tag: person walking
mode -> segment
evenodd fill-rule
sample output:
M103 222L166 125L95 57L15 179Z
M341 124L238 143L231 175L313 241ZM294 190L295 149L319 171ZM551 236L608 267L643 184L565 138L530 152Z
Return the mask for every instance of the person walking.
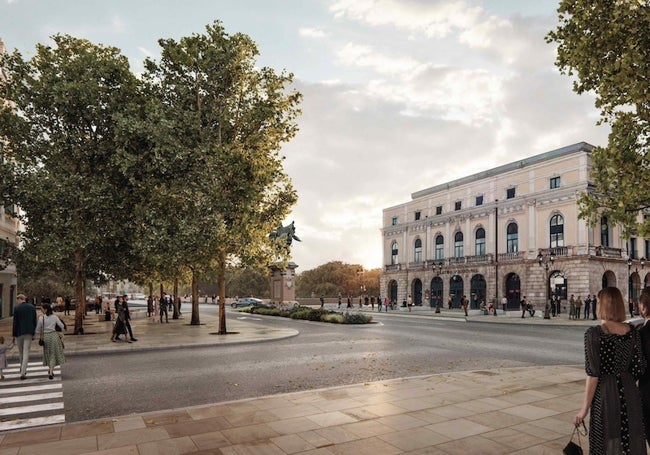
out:
M342 308L341 307L342 301L342 295L340 291L338 294L338 309Z
M552 317L556 317L557 306L556 305L557 300L555 295L553 293L551 300L550 306L551 312Z
M521 306L520 306L522 313L521 318L525 318L525 312L527 311L528 307L527 300L526 296L523 296L523 298L520 303Z
M461 307L464 311L465 316L467 317L468 315L468 306L469 302L465 295L463 295L461 299Z
M590 316L591 302L591 298L590 294L588 294L584 301L584 318L589 320Z
M130 323L131 317L130 311L128 307L128 296L124 294L122 303L124 310L124 323L127 330L129 334L130 338L131 341L134 342L139 341L134 337L133 333L132 328Z
M409 293L407 300L408 313L409 312L411 312L412 302L412 298L410 294Z
M65 364L64 347L62 337L57 333L56 326L65 331L66 328L62 321L57 316L53 314L52 308L49 303L43 303L41 307L42 315L38 319L36 331L43 340L43 365L48 367L48 376L51 381L54 377L54 367Z
M630 318L633 318L634 316L634 312L635 306L634 302L632 298L630 298L628 302L628 308L630 316Z
M160 319L160 323L164 322L163 321L163 313L165 317L165 322L168 323L168 304L166 294L167 293L163 292L160 298L159 305Z
M352 300L350 295L348 295L347 298L347 304L346 308L352 308Z
M384 299L384 302L385 312L388 313L388 311L390 303L390 300L387 295Z
M7 359L6 352L11 349L15 346L13 342L8 345L5 344L5 340L4 336L0 336L0 380L4 380L5 378L3 374L3 370L7 368Z
M589 450L591 455L604 454L626 454L637 455L646 454L646 446L643 427L641 397L636 381L646 371L646 360L643 354L639 332L630 325L623 322L626 316L625 304L620 289L613 287L606 287L597 295L601 303L597 313L602 323L586 330L584 339L586 381L583 403L573 420L574 426L583 423L586 416L590 412Z
M324 308L324 304L325 302L323 294L321 294L320 297L320 308L322 309Z
M36 331L37 319L36 311L33 305L27 302L24 294L20 294L16 297L17 305L14 310L12 336L13 336L12 343L18 346L18 350L20 367L20 380L26 379L27 367L29 356L30 347Z
M569 319L575 319L576 310L575 299L573 294L572 293L569 302L570 303L569 308Z
M650 289L646 288L641 293L639 300L639 313L644 319L644 323L639 330L642 350L647 361L650 357ZM650 441L650 368L646 368L645 373L639 378L638 385L640 390L642 405L642 413L644 425L646 441Z
M583 300L582 300L581 296L578 296L575 302L576 310L576 319L580 319L581 312Z

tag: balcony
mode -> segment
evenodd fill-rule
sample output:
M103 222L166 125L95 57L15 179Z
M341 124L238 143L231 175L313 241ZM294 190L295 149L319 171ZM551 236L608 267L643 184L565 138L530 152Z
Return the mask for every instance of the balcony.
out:
M518 252L503 253L498 255L498 261L501 262L506 262L518 260L523 259L524 256L521 252L517 251Z
M594 247L590 247L590 254L593 250L593 255L606 258L622 258L622 249L604 246L598 246Z

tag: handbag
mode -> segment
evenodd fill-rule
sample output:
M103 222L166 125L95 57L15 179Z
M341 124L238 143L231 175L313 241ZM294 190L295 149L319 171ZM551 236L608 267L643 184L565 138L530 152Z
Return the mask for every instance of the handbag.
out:
M566 446L564 447L563 452L564 455L583 455L583 451L581 446L580 435L586 436L588 433L584 421L581 422L584 432L581 431L578 424L575 426L570 439ZM573 437L577 432L577 444L573 442Z
M42 323L41 332L38 344L40 345L38 346L44 346L44 317L42 317Z

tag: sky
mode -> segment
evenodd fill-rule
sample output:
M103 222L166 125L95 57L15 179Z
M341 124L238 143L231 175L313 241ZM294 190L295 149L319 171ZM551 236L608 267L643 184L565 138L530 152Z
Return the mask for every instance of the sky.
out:
M158 58L158 38L178 38L205 31L205 26L219 19L229 34L244 32L259 45L258 66L294 73L294 88L303 94L298 135L282 147L286 170L300 198L284 224L294 221L300 242L293 242L292 259L302 272L334 260L374 268L383 266L382 209L410 201L412 193L465 176L582 141L606 146L608 126L597 126L598 115L592 95L575 95L570 77L560 74L554 65L556 46L545 42L545 35L557 25L556 0L186 0L0 0L0 35L8 50L19 49L25 58L33 55L36 43L51 43L50 35L63 33L120 48L136 74L142 71L145 57Z

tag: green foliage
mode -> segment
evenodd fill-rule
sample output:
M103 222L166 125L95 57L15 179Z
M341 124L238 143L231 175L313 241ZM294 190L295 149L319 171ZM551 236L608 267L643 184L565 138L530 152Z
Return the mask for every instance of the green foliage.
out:
M650 3L638 1L580 0L562 0L558 8L559 22L557 29L548 34L547 41L558 43L558 50L556 64L564 74L575 76L574 91L579 94L588 92L596 94L596 105L601 111L601 122L609 122L612 127L606 148L599 147L592 154L592 165L590 176L594 186L580 198L580 216L593 225L599 222L601 216L607 216L610 224L621 223L627 237L633 234L650 237L650 224L638 216L639 211L650 207L650 189L648 173L650 162L650 47Z
M297 297L311 297L312 293L317 296L323 295L327 297L333 297L337 296L339 292L345 297L348 295L354 296L359 294L360 292L367 295L379 295L379 281L380 269L364 270L361 265L353 264L346 264L340 261L332 261L311 270L305 271L299 274L296 281L296 293Z
M318 308L314 308L297 305L289 309L283 309L273 306L265 306L250 307L244 308L239 311L257 314L285 317L298 320L305 320L317 322L322 322L348 324L366 324L372 322L372 317L363 314L351 313L342 314L332 310Z

